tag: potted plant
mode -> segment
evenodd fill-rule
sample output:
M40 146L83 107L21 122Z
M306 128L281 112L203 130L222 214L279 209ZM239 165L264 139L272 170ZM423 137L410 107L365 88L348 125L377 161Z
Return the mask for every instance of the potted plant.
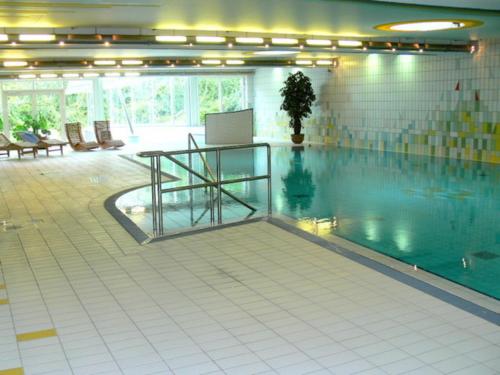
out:
M304 136L301 132L303 126L302 123L302 119L308 117L312 113L311 106L316 99L310 79L300 71L299 71L294 74L290 73L284 84L285 85L280 91L283 100L280 109L286 111L290 118L289 126L293 129L294 133L290 137L295 144L299 144L303 142Z

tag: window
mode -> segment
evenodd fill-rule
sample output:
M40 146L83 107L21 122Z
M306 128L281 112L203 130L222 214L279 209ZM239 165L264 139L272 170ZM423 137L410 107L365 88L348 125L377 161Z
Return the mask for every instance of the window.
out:
M181 126L203 126L206 113L234 111L246 108L247 98L246 76L228 74L206 76L198 75L171 75L128 77L104 77L88 79L20 80L7 80L1 82L1 95L8 96L5 108L0 108L0 113L4 112L14 125L18 123L22 113L41 112L48 118L51 128L62 128L62 122L80 122L84 126L91 126L93 120L110 120L114 127L135 128L154 126L162 127ZM14 126L7 127L0 118L0 129L13 130ZM56 100L60 94L60 101Z

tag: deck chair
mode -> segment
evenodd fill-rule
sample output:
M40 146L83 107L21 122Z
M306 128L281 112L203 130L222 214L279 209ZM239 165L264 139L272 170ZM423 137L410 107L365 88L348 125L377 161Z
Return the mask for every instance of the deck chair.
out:
M96 139L101 148L105 149L112 148L116 149L125 145L124 141L118 140L113 140L110 129L110 125L109 121L94 121L94 127Z
M17 133L20 138L26 142L36 143L39 150L42 149L46 150L46 154L48 158L50 152L59 151L63 156L63 147L69 143L67 142L56 139L46 139L42 138L31 132L26 131L22 131Z
M74 123L66 123L65 128L68 141L73 150L78 151L89 151L97 148L100 146L95 142L86 142L83 137L81 126L81 123L78 122Z
M35 159L37 156L37 144L30 142L12 142L2 133L0 133L0 151L4 151L4 155L10 156L10 151L17 151L18 157L20 159L22 155L28 154L32 154Z

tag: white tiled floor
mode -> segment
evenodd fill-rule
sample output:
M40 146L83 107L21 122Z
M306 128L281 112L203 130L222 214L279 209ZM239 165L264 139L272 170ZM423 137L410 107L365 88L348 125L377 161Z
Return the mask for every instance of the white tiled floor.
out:
M249 224L142 246L138 245L103 208L103 200L116 191L148 181L147 170L120 158L110 151L17 161L0 161L0 220L7 222L0 226L0 286L0 300L8 298L8 303L0 305L0 375L7 369L23 368L25 374L370 374L500 374L500 328L405 285L264 222ZM18 342L15 335L56 328L57 336Z

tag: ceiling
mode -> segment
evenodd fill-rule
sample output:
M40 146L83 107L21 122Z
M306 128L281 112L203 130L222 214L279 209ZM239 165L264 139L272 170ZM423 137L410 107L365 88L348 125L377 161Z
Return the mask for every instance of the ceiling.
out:
M364 40L437 41L441 43L448 43L500 37L500 0L423 0L419 1L405 0L392 1L368 0L347 1L343 0L142 0L90 0L84 1L68 0L0 1L0 33L47 32L60 34L71 33L95 34L112 28L112 33L137 35L161 33L161 30L182 30L244 33L259 33L287 35L312 35L335 38L345 37L360 38ZM253 55L251 51L225 48L213 49L194 48L189 51L164 47L158 48L145 43L141 46L113 46L107 49L95 46L59 48L55 45L28 47L20 45L13 47L6 45L0 46L0 59L29 58L62 58L116 57L222 56L247 57ZM430 32L397 33L374 29L376 25L401 21L426 20L431 19L450 19L477 20L483 22L483 26L467 29ZM339 56L338 52L309 51L301 53L305 56L332 57Z
M389 1L303 0L112 0L105 1L97 0L78 1L64 0L14 1L0 1L0 25L4 27L49 27L54 28L107 26L164 29L200 29L204 30L268 32L283 33L373 37L386 35L386 32L372 29L375 25L400 21L446 18L477 19L484 22L484 26L478 29L460 30L430 33L427 37L433 38L456 39L500 37L500 8L498 11L401 4L401 0L397 4ZM461 1L430 1L417 1L423 4L449 3L459 6L481 3L487 6L498 5L499 0ZM420 33L404 34L404 36L421 37Z

